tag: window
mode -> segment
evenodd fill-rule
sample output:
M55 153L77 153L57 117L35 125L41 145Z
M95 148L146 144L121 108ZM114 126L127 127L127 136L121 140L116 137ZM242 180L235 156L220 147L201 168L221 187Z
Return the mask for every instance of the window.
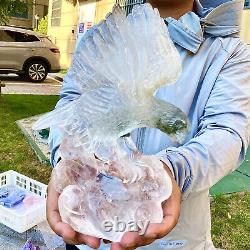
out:
M36 36L14 31L6 30L0 30L0 41L9 42L31 42L40 41Z
M0 30L0 41L7 42L15 42L15 39L14 32L7 32L4 30Z
M250 8L250 0L245 0L245 8Z
M124 9L127 15L131 12L134 5L139 4L145 3L145 0L116 0L116 4L117 2L122 8L123 9Z
M52 9L51 22L51 26L59 26L61 21L61 12L62 0L52 0Z
M48 14L48 6L45 6L44 4L43 16L49 15Z
M15 34L15 41L18 42L30 42L41 41L34 35L32 35L24 33L18 32L14 32Z

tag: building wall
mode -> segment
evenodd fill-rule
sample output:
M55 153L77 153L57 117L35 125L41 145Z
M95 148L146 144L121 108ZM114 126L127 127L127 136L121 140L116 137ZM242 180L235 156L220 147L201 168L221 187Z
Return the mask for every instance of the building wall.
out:
M95 21L96 5L96 1L90 0L88 1L81 1L79 4L79 16L78 23L79 25L77 31L77 43L87 31L88 30L94 25Z
M241 33L241 37L250 47L250 9L245 9L243 12L242 18Z
M75 45L76 41L76 28L78 20L78 6L63 0L62 2L61 11L61 16L60 25L58 26L52 26L51 22L52 8L52 1L50 1L49 8L48 21L49 19L48 26L48 35L51 39L58 47L60 49L61 57L61 67L64 68L68 68L70 64L71 55L72 55Z
M97 1L96 6L95 23L97 23L104 19L107 14L108 13L112 11L112 8L116 1L114 0L99 0L101 1Z
M93 24L95 15L95 7L96 1L90 0L80 1L80 3L76 4L71 3L65 0L62 0L61 13L61 18L60 25L56 26L51 26L52 4L52 0L50 0L49 7L49 15L48 34L52 41L57 45L60 50L61 56L60 60L62 68L68 68L71 63L71 58L77 43L77 38L83 35L79 31L79 23L85 24L84 31L89 23Z
M30 18L21 18L13 17L9 20L8 24L11 25L12 25L25 28L30 29L32 28L32 19Z
M48 10L49 0L36 0L34 4L29 5L28 9L28 13L27 17L11 17L8 24L17 26L29 29L31 29L35 27L34 15L36 14L41 18L45 16L47 14Z

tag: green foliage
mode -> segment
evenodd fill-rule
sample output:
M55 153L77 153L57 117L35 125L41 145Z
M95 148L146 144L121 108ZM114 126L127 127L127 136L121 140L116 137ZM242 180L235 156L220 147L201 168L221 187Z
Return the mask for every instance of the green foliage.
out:
M27 12L28 5L31 0L0 0L0 24L5 25L3 24L7 24L8 21L11 16L14 16L21 15L26 12Z
M43 18L39 20L38 27L34 29L34 31L44 35L47 35L48 23L48 15Z

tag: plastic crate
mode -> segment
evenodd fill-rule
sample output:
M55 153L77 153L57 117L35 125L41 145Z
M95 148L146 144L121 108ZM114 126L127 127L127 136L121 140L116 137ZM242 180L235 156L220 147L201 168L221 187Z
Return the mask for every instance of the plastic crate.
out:
M0 187L13 186L18 188L23 189L35 196L39 196L39 201L37 204L33 205L31 209L26 209L28 210L21 213L12 209L7 208L1 205L0 206L0 223L1 223L20 233L24 232L45 220L46 218L46 192L47 186L44 184L25 176L14 171L11 170L0 174Z

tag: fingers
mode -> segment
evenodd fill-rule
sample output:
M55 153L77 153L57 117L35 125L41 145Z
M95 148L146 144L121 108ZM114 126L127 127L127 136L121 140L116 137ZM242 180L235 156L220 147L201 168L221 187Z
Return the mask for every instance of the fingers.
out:
M174 228L175 224L171 222L165 223L161 222L163 223L156 223L150 224L144 236L145 238L152 239L152 241L159 239L165 236Z
M115 243L117 242L113 243L112 242L110 250L127 250L119 243Z
M144 242L144 238L137 233L139 232L128 232L124 234L121 241L121 245L127 249L128 248L133 248L131 247L135 248L135 247L143 244Z
M147 245L151 243L156 239L153 238L145 237L145 235L141 236L138 232L128 232L124 234L120 243L126 250L130 249L134 249L139 246L143 246Z
M46 211L47 215L47 220L52 230L68 242L70 239L74 239L76 235L76 233L72 228L72 227L67 224L62 222L61 217L59 213L58 206L58 199L59 195L55 190L52 184L50 183L49 182L48 189L48 193L46 207L47 207Z
M99 239L95 237L90 236L78 233L76 233L75 237L69 239L63 238L66 243L73 245L79 245L83 244L87 245L92 248L94 249L98 249L100 246L100 239Z
M162 204L164 216L163 222L159 223L154 223L150 224L146 231L144 235L141 235L137 232L128 232L124 234L120 243L113 246L112 250L118 250L123 249L127 250L131 249L135 249L140 246L144 246L150 244L156 240L165 236L175 227L178 221L180 213L181 194L178 186L174 184L173 187L173 191L171 197L166 201Z
M121 243L115 242L116 243L112 243L111 246L110 250L135 250L134 246L133 248L127 248L121 245Z
M59 212L58 207L58 199L59 195L54 189L51 183L48 186L48 193L46 206L47 206L46 212L47 214L47 220L51 228L55 233L64 238L64 237L69 238L74 238L75 236L75 232L69 225L62 222Z
M56 192L51 183L48 186L47 206L46 213L47 211L47 219L50 226L53 231L58 235L62 237L65 242L72 245L76 245L85 244L92 248L96 249L99 248L100 244L100 239L90 236L78 233L69 225L66 223L62 222L58 207L58 200L59 194Z
M181 193L180 189L175 181L173 183L173 190L171 195L168 200L167 200L163 203L162 204L163 212L164 216L163 223L167 223L176 225L178 221L180 215L181 203Z
M143 236L138 233L139 232L128 232L124 234L120 243L119 244L115 244L111 250L130 250L135 249L138 247L148 245L155 241L156 240L165 236L169 232L173 229L172 224L158 223L154 223L156 224L150 224L146 232Z
M85 242L85 244L92 248L97 249L100 247L100 241L102 241L98 238L91 236L78 233L77 238L79 243L80 242Z

